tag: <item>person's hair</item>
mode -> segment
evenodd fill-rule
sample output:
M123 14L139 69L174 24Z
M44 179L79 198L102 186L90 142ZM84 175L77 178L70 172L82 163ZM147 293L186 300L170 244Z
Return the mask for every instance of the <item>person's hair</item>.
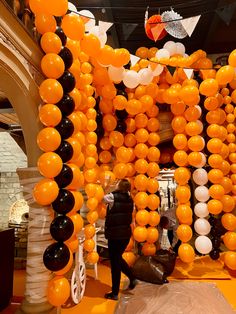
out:
M130 182L126 179L123 179L119 181L118 187L119 191L124 192L130 192L131 188L131 186Z
M169 223L169 219L165 216L162 216L160 219L160 227L166 229L167 228Z

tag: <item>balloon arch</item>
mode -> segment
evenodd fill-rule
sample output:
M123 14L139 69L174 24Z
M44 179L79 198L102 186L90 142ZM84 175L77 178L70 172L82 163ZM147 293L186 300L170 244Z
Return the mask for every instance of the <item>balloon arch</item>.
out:
M87 260L91 263L97 263L99 256L94 250L95 244L92 238L95 233L94 223L100 218L105 218L106 209L102 202L104 192L103 188L107 181L112 182L116 179L129 178L132 185L132 193L137 210L135 218L136 224L133 228L133 236L123 256L131 265L135 259L133 250L134 241L143 242L142 253L146 255L155 255L158 236L157 226L160 219L157 209L160 201L156 193L159 188L158 182L160 151L157 147L160 141L158 115L161 104L167 104L173 114L172 126L174 133L173 144L176 150L173 159L177 167L174 176L177 183L176 196L178 203L176 214L180 224L177 231L178 237L182 241L178 253L182 262L191 263L195 257L194 247L188 243L192 237L193 214L197 217L194 223L196 233L195 248L200 254L210 254L212 259L219 259L219 247L222 239L228 251L224 255L224 262L231 269L236 270L236 218L234 214L236 195L236 145L235 141L236 93L236 49L229 55L228 65L215 69L204 51L198 50L189 56L185 54L185 47L180 43L169 42L161 49L140 47L135 54L140 60L132 65L130 52L123 48L115 49L105 44L105 33L94 35L90 30L95 27L94 20L72 13L68 14L68 1L30 0L30 7L35 15L35 23L37 30L41 35L40 45L45 54L41 62L42 71L46 78L39 87L40 97L44 103L39 108L39 119L45 127L39 133L37 139L38 146L43 152L38 161L38 169L45 178L36 184L33 192L35 200L42 206L51 206L57 214L51 224L50 231L55 242L46 249L43 257L45 266L56 275L49 283L48 294L48 301L55 306L63 304L70 295L68 280L63 276L72 266L74 253L78 248L77 234L83 227L83 220L78 212L84 203L83 195L78 190L83 188L87 196L86 206L89 210L87 217L89 224L85 228L85 237L84 248L87 253ZM191 192L196 200L196 204L193 209L190 204ZM191 178L196 186L193 192L188 184ZM59 27L54 16L62 17ZM175 68L173 75L168 70L170 66Z

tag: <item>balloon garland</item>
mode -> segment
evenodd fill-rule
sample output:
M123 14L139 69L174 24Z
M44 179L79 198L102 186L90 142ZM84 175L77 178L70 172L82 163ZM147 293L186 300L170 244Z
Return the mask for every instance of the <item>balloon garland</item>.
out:
M196 168L193 172L193 179L198 186L193 194L199 202L195 205L194 212L199 218L195 222L195 228L199 236L195 242L196 249L203 254L209 253L213 244L212 257L218 257L219 238L213 236L215 229L211 227L212 243L207 236L210 230L209 222L213 225L218 220L214 217L206 218L208 214L217 215L224 211L221 220L224 227L228 230L223 239L226 246L230 251L225 254L225 264L232 269L236 268L235 216L232 212L235 207L235 130L234 125L235 109L230 100L236 103L234 91L229 95L230 91L235 89L234 68L236 64L236 54L234 50L229 56L229 65L222 67L216 72L204 51L200 50L186 57L184 46L179 43L168 42L162 49L140 47L136 53L141 60L130 66L130 54L125 48L115 49L102 43L100 36L94 36L97 30L95 25L84 24L83 19L74 14L67 14L68 1L61 0L56 3L30 0L30 8L35 14L35 24L38 32L42 35L40 44L45 54L41 62L41 68L46 78L39 87L39 93L44 104L39 108L39 117L44 127L39 133L37 139L38 146L43 152L38 161L38 169L44 177L34 188L34 198L41 206L52 206L56 214L50 226L50 232L55 242L47 248L44 254L44 265L56 275L48 284L48 301L55 306L61 306L69 297L69 285L67 279L63 276L71 267L73 260L72 253L78 249L77 233L83 228L83 220L77 212L83 205L84 199L78 189L84 187L87 198L86 205L89 210L87 217L89 224L85 228L85 248L89 262L96 263L98 259L93 238L95 231L94 224L98 218L105 216L105 208L101 201L105 192L98 183L104 184L108 178L112 183L116 179L129 178L132 185L135 204L138 210L135 217L137 224L134 228L133 235L124 255L130 265L136 259L132 251L133 241L144 242L142 252L146 255L155 254L155 243L158 238L157 226L160 218L156 210L159 205L159 199L157 195L158 183L155 179L159 172L158 162L160 157L160 152L157 146L160 140L158 115L159 109L156 103L169 104L174 115L172 126L175 132L173 143L176 149L174 160L178 167L175 173L177 184L176 196L179 202L176 214L181 224L178 229L178 235L182 242L179 251L180 258L185 262L192 262L194 258L194 249L187 243L192 237L192 210L189 204L191 194L188 182L191 176L188 166ZM207 97L204 102L204 106L208 111L206 118L208 124L207 133L210 138L207 143L207 149L212 154L208 156L208 162L212 169L206 174L205 157L202 151L205 145L202 135L201 109L198 105L200 98L199 93ZM202 81L199 87L196 80L187 78L184 67L199 70ZM179 68L171 75L166 65ZM61 26L57 26L55 16L62 16ZM208 191L206 185L208 179L212 184ZM226 130L223 124L227 121ZM209 196L212 198L206 205ZM85 28L90 32L85 34ZM224 110L220 108L224 104Z

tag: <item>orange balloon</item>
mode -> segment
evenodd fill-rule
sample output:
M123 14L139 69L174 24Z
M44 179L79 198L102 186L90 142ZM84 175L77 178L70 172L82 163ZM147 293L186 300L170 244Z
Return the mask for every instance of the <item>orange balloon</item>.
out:
M226 175L230 172L231 168L229 162L228 162L224 160L223 160L221 164L220 170L222 170L223 174Z
M83 20L77 15L73 15L69 14L71 15L65 15L62 20L61 26L66 36L73 40L77 40L79 41L83 38L85 30L85 28Z
M143 143L147 142L148 138L149 138L149 134L147 130L143 128L140 128L136 130L135 134L135 138L138 143Z
M159 197L155 194L152 194L148 195L148 208L154 211L155 210L159 207L160 203L160 201Z
M216 153L214 154L220 153L220 151L222 147L222 141L220 139L216 138L213 138L209 140L207 144L207 149L212 153Z
M97 252L90 252L88 253L86 258L88 263L92 264L96 264L99 260L99 256Z
M137 172L143 174L147 172L148 168L148 166L149 166L147 161L144 159L138 159L135 163L135 168Z
M54 104L60 101L63 95L63 89L61 85L57 80L53 79L45 79L41 84L39 88L39 93L41 98L45 103Z
M61 111L60 110L56 105L50 104L46 104L42 106L41 106L39 110L39 118L42 123L46 126L50 126L53 127L57 125L61 121L62 117Z
M222 224L226 230L231 231L232 231L236 230L236 219L235 215L230 213L227 213L223 215L221 219Z
M204 102L204 106L207 110L211 111L209 110L214 110L218 108L219 107L219 103L217 98L213 96L209 97L207 97Z
M188 243L184 243L182 244L181 244L178 250L178 254L181 260L185 263L192 263L194 261L195 255L194 250L191 245L187 244Z
M189 170L186 168L184 167L180 167L176 169L175 168L174 177L176 181L179 185L183 185L187 184L191 176L191 174Z
M116 67L120 67L127 64L130 60L130 55L129 51L123 48L119 48L121 49L115 49L114 52L114 58L110 61L112 61L112 65Z
M52 33L56 31L56 28L57 24L54 16L50 14L44 13L40 13L35 16L35 25L38 32L38 33L43 34L48 32L52 32Z
M149 133L148 141L149 145L154 146L158 145L160 142L160 136L159 134L155 132L150 132L152 133Z
M40 149L45 152L48 152L56 150L59 146L61 142L61 137L59 133L56 129L49 127L42 129L38 134L37 139L37 143Z
M158 225L160 221L160 216L158 212L156 211L153 211L149 212L149 220L148 224L151 226L153 226L153 227Z
M187 146L187 137L183 134L178 134L176 135L175 135L173 139L173 143L174 147L178 150L182 150L186 148Z
M87 239L92 238L95 234L96 230L94 226L90 224L89 224L85 226L84 231L85 236Z
M144 226L148 224L149 222L149 212L147 210L143 209L142 209L140 210L136 213L136 214L135 218L137 223L138 223L139 226Z
M220 168L223 161L223 159L221 155L217 154L213 154L209 156L208 161L209 165L213 168Z
M148 204L148 197L147 193L143 192L139 192L135 195L134 200L134 201L137 207L141 209L146 208Z
M202 162L202 158L203 158L201 153L197 152L193 151L195 152L191 152L188 156L188 161L189 165L196 167L198 167Z
M223 209L223 205L221 201L216 199L213 199L211 200L207 203L208 207L209 214L210 213L214 215L217 215L221 213Z
M96 36L90 33L91 34L85 34L81 42L81 50L91 57L96 57L99 55L101 46L100 41Z
M155 255L156 251L156 245L153 243L145 242L143 246L142 247L142 252L144 256L151 256Z
M233 196L225 194L220 200L222 202L223 206L223 211L226 212L230 212L234 210L235 208L235 201L233 197Z
M191 194L189 187L180 185L180 186L177 187L176 192L176 198L177 198L179 202L183 204L188 202L190 200Z
M148 233L147 234L147 230L146 228L141 226L138 226L134 228L133 235L134 239L138 242L142 242L146 241Z
M116 153L116 157L119 162L121 162L125 163L129 162L130 158L129 150L126 147L122 146L118 148L117 147Z
M191 85L187 85L183 87L182 88L179 93L180 98L187 104L192 101L196 99L199 95L199 92L197 87Z
M221 183L222 180L224 176L222 171L218 169L211 169L208 173L208 180L214 184Z
M191 240L193 234L192 229L189 225L188 225L183 224L179 225L176 232L177 232L178 239L182 241L182 242L186 242L190 241L190 238Z
M189 223L192 219L192 211L190 207L190 206L183 204L181 205L179 205L176 210L176 215L180 223L191 225L191 223Z
M201 132L201 128L199 124L197 122L193 121L192 122L188 122L185 128L185 130L186 134L190 136L199 135Z
M196 135L197 136L192 136L188 141L188 146L190 150L200 152L198 151L202 151L205 145L205 142L202 136Z
M86 217L87 219L90 224L93 224L98 220L99 216L97 211L92 211L90 212L86 215Z
M186 130L185 129L187 123L186 119L182 116L177 116L175 117L174 117L171 123L173 130L177 133L182 133Z
M147 174L150 178L154 178L159 174L160 170L160 169L159 165L155 162L150 162L147 167Z
M209 189L209 193L212 198L216 199L221 200L225 193L225 191L223 187L219 184L213 184Z
M127 104L127 100L124 96L120 95L118 95L113 99L113 103L114 109L119 110L123 110L125 109Z
M117 147L119 147L123 145L124 141L124 137L120 132L116 131L112 131L109 136L109 140L112 145L112 146Z
M83 227L84 223L83 219L80 214L79 214L70 213L66 215L69 216L72 221L74 226L74 230L73 235L77 235L81 230Z
M174 161L177 166L182 167L186 166L188 163L188 155L185 151L181 150L179 150L175 152L173 157Z
M104 114L103 121L103 126L105 130L109 131L109 132L114 130L116 128L117 122L116 118L112 115L110 114L106 114L105 116Z
M45 53L53 53L57 54L61 51L62 47L62 43L60 37L56 34L52 32L47 32L43 34L40 40L40 43L41 47Z
M222 67L217 71L216 75L216 79L220 85L224 85L230 83L232 81L233 81L235 74L234 69L235 68L229 65L227 65Z
M236 252L228 251L230 252L226 252L224 256L224 261L226 266L232 270L236 270Z
M155 243L158 239L159 235L158 231L156 227L148 227L147 230L147 237L146 241L149 243Z
M149 161L154 162L158 162L160 158L160 150L156 147L150 147L148 151L147 157Z
M54 180L48 179L42 179L34 186L33 193L34 198L38 204L43 205L43 206L51 204L57 197L59 193L59 189L57 184Z
M174 115L179 116L177 115L182 115L185 111L186 107L185 103L183 101L179 101L173 104L171 104L171 111Z
M129 133L125 135L124 142L127 147L133 147L135 146L137 142L134 134Z
M95 243L93 239L86 239L83 244L83 248L86 250L84 251L91 252L93 251L95 247Z
M201 113L197 108L196 106L191 106L193 107L189 107L188 110L187 108L184 114L185 119L188 121L195 121L200 118L201 114Z
M199 91L201 94L209 97L213 96L217 93L219 88L218 84L217 79L209 78L207 78L200 84Z
M73 213L78 211L79 210L80 210L83 205L84 201L83 194L82 196L81 192L75 191L71 191L72 195L73 194L75 201L74 207L73 207L72 211Z
M158 119L156 118L151 118L148 120L147 127L148 131L151 132L156 132L158 131L160 127L160 123Z
M117 179L122 179L126 177L128 170L128 169L125 163L118 163L114 166L113 171L113 172Z
M68 247L72 253L76 253L78 250L79 242L76 236L74 234L71 238L66 241L65 242L65 243ZM73 263L73 260L72 261Z
M134 184L135 188L139 191L146 191L148 180L148 179L145 175L141 174L140 174L136 176L134 180Z
M223 187L225 191L225 194L227 194L231 192L233 187L233 184L231 179L227 177L223 177L221 181L220 182L220 183Z
M84 177L78 166L72 163L68 163L68 165L71 169L73 173L73 178L71 182L67 187L67 189L71 189L75 190L78 189L83 186L84 182Z
M41 63L41 67L42 71L46 77L50 78L57 79L62 76L63 73L65 69L65 67L63 59L58 55L54 53L48 53L42 58Z
M132 252L124 252L122 255L123 258L130 267L135 263L136 259L136 255Z
M95 210L96 210L96 209L98 205L98 200L94 197L92 197L88 199L86 203L87 208L92 211Z
M55 276L54 278L49 281L47 291L47 299L49 303L56 307L63 305L68 299L70 295L70 286L69 282L65 277L61 276Z
M63 164L62 160L60 157L60 156L53 152L49 152L42 154L39 158L37 164L39 171L43 177L52 178L56 176L61 172Z
M229 231L227 232L226 232L223 238L223 241L225 245L228 249L233 251L236 250L236 232Z
M126 107L126 111L131 115L136 115L141 112L142 112L142 105L141 101L134 99L130 99L132 100L128 100Z
M115 59L114 58L114 52L113 48L108 45L105 45L105 46L101 48L97 57L97 61L100 63L104 65L108 65L111 64L111 60Z

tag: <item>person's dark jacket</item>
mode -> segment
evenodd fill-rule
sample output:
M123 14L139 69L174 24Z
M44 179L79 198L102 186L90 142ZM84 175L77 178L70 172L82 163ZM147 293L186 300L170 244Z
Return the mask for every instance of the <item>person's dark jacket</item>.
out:
M114 203L112 207L107 209L107 214L105 224L105 237L108 239L129 239L131 236L131 227L133 207L133 201L129 194L125 192L125 193L118 191L113 192L114 198Z

